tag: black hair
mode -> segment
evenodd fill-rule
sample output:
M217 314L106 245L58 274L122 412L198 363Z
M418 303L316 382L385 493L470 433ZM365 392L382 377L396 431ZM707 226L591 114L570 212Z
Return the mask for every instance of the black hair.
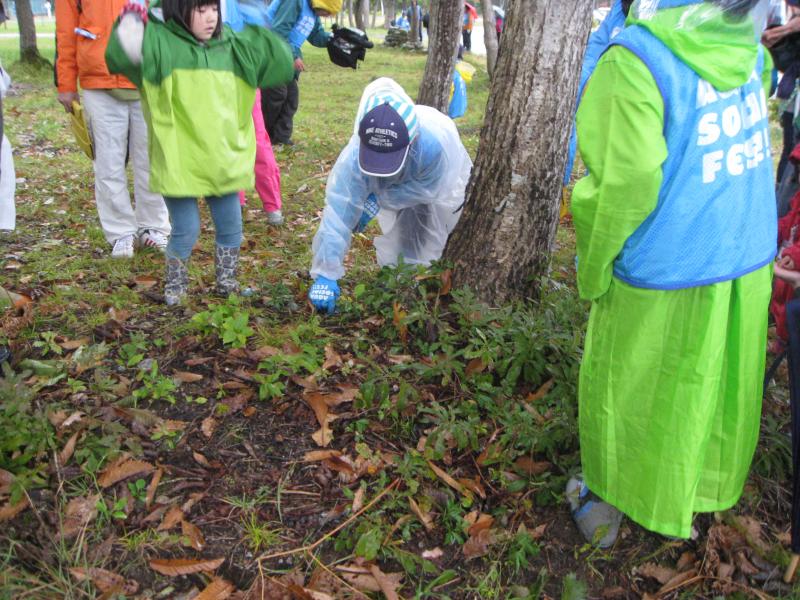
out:
M710 0L719 6L731 20L739 20L747 16L754 7L759 4L760 0Z
M174 20L180 24L189 32L191 32L191 24L192 12L196 9L205 6L216 6L219 12L219 19L212 37L219 37L222 30L222 13L220 5L220 0L163 0L162 5L164 20Z
M622 8L623 13L627 16L629 14L630 8L634 0L621 0Z

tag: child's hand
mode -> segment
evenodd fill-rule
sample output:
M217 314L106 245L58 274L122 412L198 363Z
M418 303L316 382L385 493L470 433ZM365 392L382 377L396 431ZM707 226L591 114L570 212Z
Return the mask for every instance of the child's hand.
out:
M301 72L305 71L305 68L304 63L302 59L298 57L299 58L296 58L294 62L294 66L295 70Z
M779 265L783 268L790 270L796 270L795 264L792 258L788 256L784 256L779 259Z

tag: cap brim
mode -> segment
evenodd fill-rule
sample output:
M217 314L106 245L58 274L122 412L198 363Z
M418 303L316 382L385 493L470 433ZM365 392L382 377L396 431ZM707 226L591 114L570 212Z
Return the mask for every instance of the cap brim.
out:
M381 153L371 150L362 143L359 150L359 166L362 172L367 175L383 177L387 177L395 175L401 170L403 166L410 148L410 144L401 150L395 152Z

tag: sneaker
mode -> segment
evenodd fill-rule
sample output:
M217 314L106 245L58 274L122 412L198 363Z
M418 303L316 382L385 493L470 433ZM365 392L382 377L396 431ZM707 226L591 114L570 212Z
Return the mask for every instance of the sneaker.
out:
M276 226L281 226L284 222L284 218L280 209L273 211L266 211L267 216L267 220L268 224Z
M132 258L134 255L134 235L128 235L118 239L114 242L111 254L112 258Z
M168 241L168 237L162 233L156 230L144 230L139 235L138 242L140 247L145 248L156 248L162 252L165 251Z
M571 508L573 519L580 532L589 543L603 549L611 547L616 540L623 515L620 511L610 504L605 502L589 490L581 476L570 478L566 487L566 496Z

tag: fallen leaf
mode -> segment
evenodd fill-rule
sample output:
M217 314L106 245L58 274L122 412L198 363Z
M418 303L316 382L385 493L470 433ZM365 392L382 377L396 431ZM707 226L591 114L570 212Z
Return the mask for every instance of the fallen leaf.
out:
M764 553L768 552L769 546L763 539L762 524L752 517L738 515L733 518L740 530L744 535L747 542L750 546Z
M545 461L535 461L529 457L520 457L515 461L514 466L515 471L516 471L522 475L531 476L539 475L547 471L552 467L552 463Z
M173 372L172 378L177 381L183 383L191 383L200 381L204 378L202 374L193 373L184 371L177 371L177 370Z
M202 454L193 450L192 455L195 461L203 467L212 468L212 467L207 458Z
M529 403L532 403L541 399L547 394L554 384L554 379L549 379L535 391L537 392L529 393L525 400Z
M59 466L62 467L69 461L74 452L77 440L81 432L79 431L73 434L68 440L61 452L59 453L58 458Z
M0 522L10 520L29 507L29 503L27 497L20 499L16 504L11 504L10 502L0 505Z
M471 500L473 499L472 493L447 473L428 459L427 463L437 476L448 485L463 495Z
M113 463L101 472L98 483L102 488L106 488L132 476L150 472L154 470L153 465L145 461L126 459L121 459Z
M670 581L677 573L674 569L656 564L652 562L647 562L637 568L637 573L645 577L648 577L654 579L663 585Z
M322 368L325 370L329 370L335 367L341 367L343 363L341 356L335 351L331 345L326 345L324 349L325 353L325 360Z
M332 470L349 475L356 475L356 470L349 456L332 456L324 461L324 464Z
M681 586L685 582L695 577L698 573L693 569L682 573L675 574L670 580L665 583L659 591L659 595L665 594L669 591Z
M403 321L407 314L406 312L401 309L401 304L395 301L393 305L393 323L397 329L400 340L405 346L407 344L408 332L407 326Z
M452 269L447 269L442 272L440 277L441 283L441 287L439 291L439 296L445 296L449 294L452 288Z
M253 351L248 353L251 360L260 361L266 358L278 355L282 352L279 349L271 346L262 346Z
M464 555L468 560L474 558L486 555L489 551L489 547L495 540L491 529L486 528L479 531L476 536L471 536L463 546L462 551Z
M52 411L47 413L47 417L50 423L56 428L60 428L62 424L67 418L67 413L61 409L57 411Z
M60 535L64 538L70 538L77 534L97 516L97 504L101 497L100 493L88 496L72 498L68 503L65 512L65 516L61 526Z
M85 414L79 411L76 411L67 417L61 424L61 428L65 429L69 427L73 424L81 420L84 415Z
M101 592L113 592L128 595L136 594L139 588L138 582L126 579L118 574L108 570L99 568L70 568L69 570L73 577L80 581L90 580Z
M147 489L145 504L145 508L149 510L155 497L156 491L164 472L163 468L158 468L155 472Z
M14 480L14 475L8 471L0 468L0 494L8 494L10 491L10 487Z
M170 432L174 432L178 433L184 431L188 424L186 421L174 420L170 419L166 419L159 424L165 431Z
M183 521L184 517L184 513L178 505L174 505L169 508L162 521L157 528L157 531L167 531L175 527Z
M130 311L123 309L118 309L114 307L110 307L108 311L109 317L119 324L121 324L128 320L130 316Z
M435 526L432 518L429 513L423 511L414 499L409 497L408 499L411 510L420 521L428 532L432 532Z
M327 424L325 424L318 430L311 435L312 438L317 445L321 447L325 447L329 445L332 441L333 435L331 430Z
M214 360L214 357L195 357L197 358L187 359L184 363L185 365L191 367L199 365L205 364Z
M387 600L400 600L396 590L400 587L400 582L402 579L402 573L395 573L387 574L383 573L377 565L371 565L369 568L371 573L378 583L381 591L383 593Z
M187 515L191 510L194 505L205 497L207 493L201 492L197 492L190 494L189 499L184 502L181 506L181 510Z
M480 454L477 458L476 461L479 466L483 466L489 462L494 462L503 456L503 450L500 444L489 444Z
M201 424L201 430L204 436L209 439L213 436L214 431L216 428L218 423L214 418L209 416L204 419Z
M303 460L306 462L316 462L326 460L333 457L337 457L342 455L341 451L333 449L328 450L318 450L306 452Z
M690 568L695 563L697 559L694 553L687 551L682 554L677 562L676 567L678 571L684 571Z
M153 287L159 283L159 279L149 275L141 275L134 277L134 282L137 288L144 289L149 289Z
M32 299L28 296L7 290L0 285L0 307L9 305L16 309L22 308L32 303ZM6 268L10 268L7 265Z
M59 343L59 346L65 350L69 351L74 350L82 346L88 345L92 341L87 337L71 340L66 340L63 342Z
M360 488L355 492L351 508L351 513L356 513L363 508L366 489L362 487L358 487Z
M224 600L230 597L235 590L235 586L226 580L220 578L216 578L196 596L192 600Z
M489 529L494 522L494 517L488 514L481 513L473 524L468 528L467 532L469 536L477 536L480 532L484 530Z
M222 565L225 559L223 558L217 558L215 559L150 559L149 564L150 568L161 574L169 576L175 576L191 574L201 572L212 572Z
M205 541L201 531L197 526L185 520L181 521L182 534L187 538L188 543L187 545L198 551L202 551L205 546Z
M414 361L414 357L410 355L387 355L387 359L390 363L395 364L404 364L409 363Z
M473 358L467 365L465 369L465 375L469 376L476 373L480 373L484 371L488 365L480 358Z
M481 498L486 500L486 493L482 485L477 479L459 478L457 481L462 485L469 490L473 492Z
M444 553L442 549L436 546L435 548L428 550L423 551L421 555L422 558L428 560L435 560L442 557Z

